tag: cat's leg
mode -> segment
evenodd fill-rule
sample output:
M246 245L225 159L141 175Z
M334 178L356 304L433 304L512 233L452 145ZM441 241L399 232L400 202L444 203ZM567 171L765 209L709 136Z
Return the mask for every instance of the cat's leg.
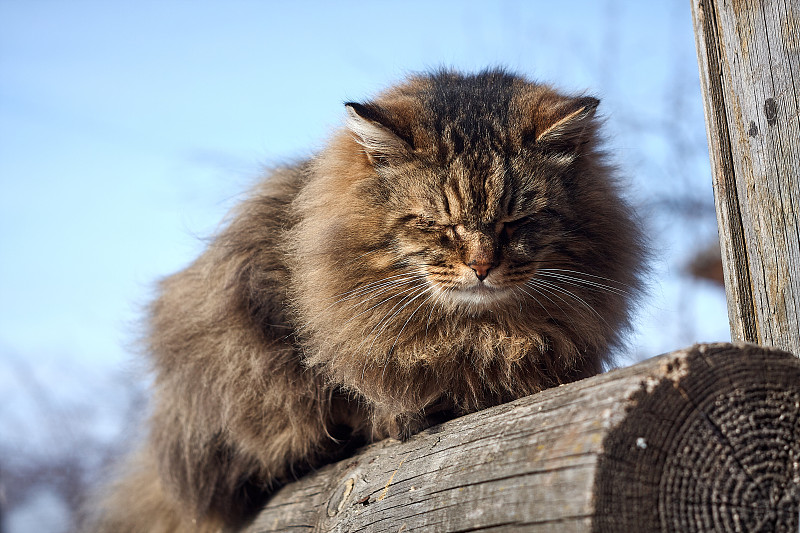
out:
M150 450L145 449L130 457L120 468L116 480L93 498L91 507L83 511L83 522L78 530L87 533L210 533L222 530L222 524L209 520L200 523L192 522L191 517L185 513L183 505L166 491L159 475L155 460Z
M329 426L330 417L321 416L317 399L287 396L283 402L264 405L261 411L250 409L248 414L230 417L222 423L210 423L208 406L197 405L198 398L186 403L167 402L157 406L151 422L151 438L140 451L128 460L117 482L106 488L101 505L90 513L97 516L86 530L96 532L204 532L233 530L244 523L266 500L270 492L317 463L334 443ZM192 403L197 410L189 412L182 409Z
M254 512L271 492L282 484L316 465L332 442L330 431L331 424L328 398L320 394L322 387L308 371L284 368L270 376L245 373L237 380L238 386L205 396L199 395L188 401L176 400L172 389L159 395L168 397L156 410L152 422L151 442L159 474L166 491L183 504L185 513L198 523L205 521L239 524Z

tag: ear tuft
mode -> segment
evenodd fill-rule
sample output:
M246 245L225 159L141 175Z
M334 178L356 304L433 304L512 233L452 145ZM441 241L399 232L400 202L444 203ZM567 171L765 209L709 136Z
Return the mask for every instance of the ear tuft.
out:
M557 150L571 151L581 146L587 139L593 128L592 120L600 101L593 97L580 97L567 100L557 105L546 114L544 119L539 121L533 136L536 144L551 147Z
M345 103L348 113L345 124L359 144L364 147L367 154L373 164L382 163L389 159L408 155L412 149L409 143L393 130L391 121L377 106L370 104L361 104L353 102Z

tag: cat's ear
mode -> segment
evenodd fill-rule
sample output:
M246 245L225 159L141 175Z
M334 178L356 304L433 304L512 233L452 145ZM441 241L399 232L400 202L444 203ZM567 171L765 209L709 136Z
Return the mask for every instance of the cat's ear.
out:
M385 163L394 159L407 157L413 150L410 142L398 129L386 115L376 106L368 104L364 105L348 101L345 105L348 113L346 120L346 126L359 144L363 146L368 157L373 164Z
M597 98L589 97L580 97L565 100L548 109L547 113L542 115L536 122L534 130L528 138L534 141L539 146L560 151L574 151L584 144L593 132L595 127L593 119L597 108L600 102Z

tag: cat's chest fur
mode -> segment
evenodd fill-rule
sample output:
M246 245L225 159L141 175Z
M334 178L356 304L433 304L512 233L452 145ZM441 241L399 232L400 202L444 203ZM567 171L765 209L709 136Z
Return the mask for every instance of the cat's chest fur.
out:
M325 324L306 324L308 332L304 342L304 364L323 372L332 381L360 394L382 410L399 414L420 411L445 403L455 414L462 414L535 392L558 382L556 375L565 373L562 366L575 356L563 349L563 340L554 335L559 330L555 325L530 321L523 323L504 312L444 317L410 311L386 323L396 305L386 302L384 309L339 322L332 328ZM564 351L557 359L553 357L553 349ZM553 361L557 361L558 371L553 368Z

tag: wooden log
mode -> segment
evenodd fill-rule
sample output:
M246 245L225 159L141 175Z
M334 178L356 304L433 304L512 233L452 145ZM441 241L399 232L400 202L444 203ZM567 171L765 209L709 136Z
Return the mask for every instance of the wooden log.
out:
M800 3L783 0L691 0L711 159L713 182L733 339L780 347L800 355Z
M247 530L251 533L282 531L454 532L479 531L582 532L728 531L797 532L800 507L800 360L783 351L751 345L712 344L695 346L457 419L429 429L404 442L386 440L367 447L353 457L325 467L279 490Z

